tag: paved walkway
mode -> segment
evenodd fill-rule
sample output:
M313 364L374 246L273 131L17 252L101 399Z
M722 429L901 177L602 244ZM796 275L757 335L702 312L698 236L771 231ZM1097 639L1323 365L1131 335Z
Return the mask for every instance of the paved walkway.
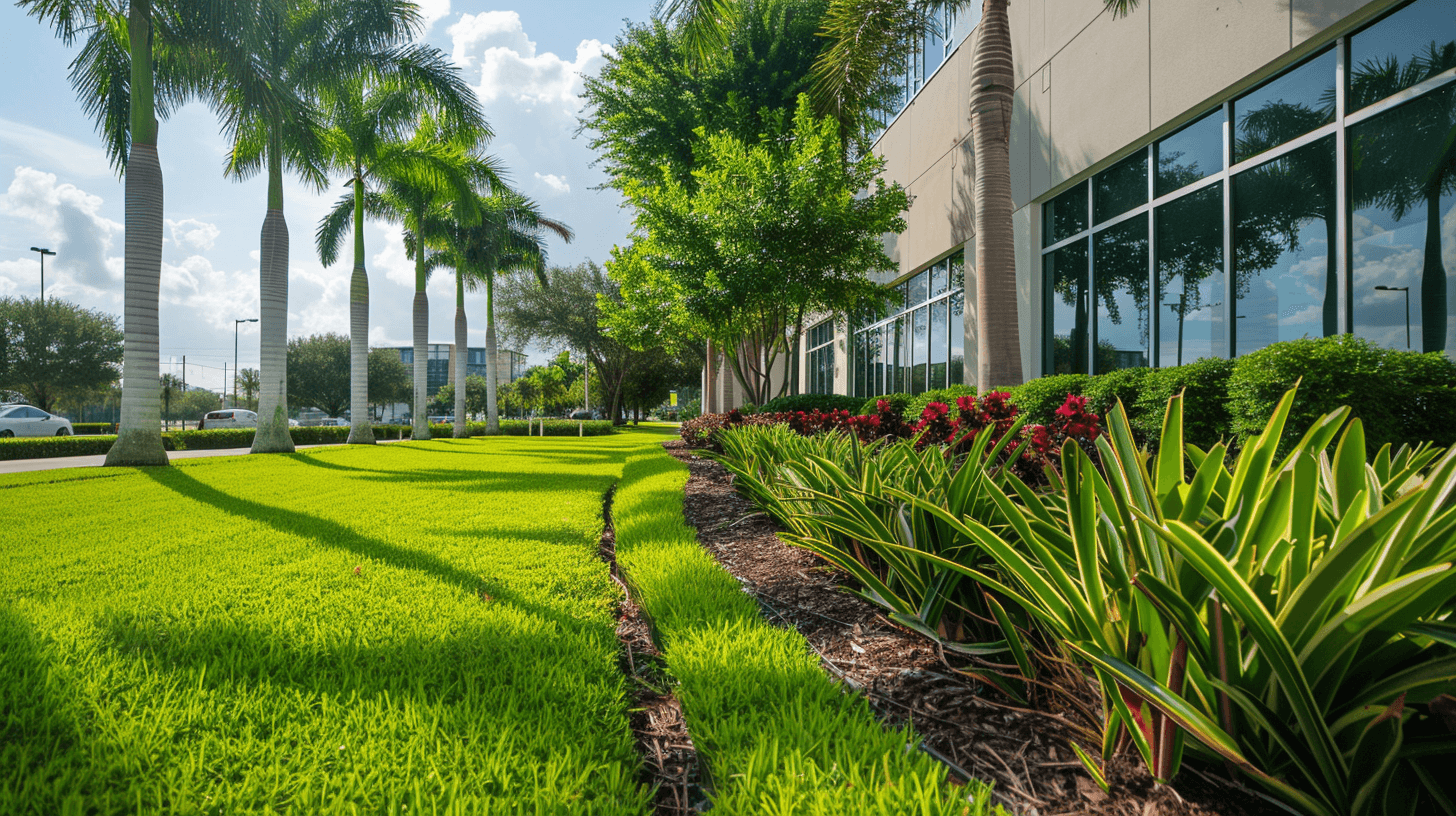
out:
M104 465L105 455L88 455L84 456L57 457L0 461L0 474L25 472L78 467L99 467ZM174 451L168 451L169 460L222 456L248 455L251 449L247 447L240 448ZM337 445L316 444L295 446L297 450L303 450ZM377 440L382 444L400 440Z

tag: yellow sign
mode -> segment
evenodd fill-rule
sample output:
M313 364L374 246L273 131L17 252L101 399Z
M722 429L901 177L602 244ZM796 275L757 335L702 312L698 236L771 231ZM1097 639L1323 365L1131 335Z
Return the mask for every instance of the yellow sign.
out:
M670 391L670 406L678 406L678 396L676 391Z

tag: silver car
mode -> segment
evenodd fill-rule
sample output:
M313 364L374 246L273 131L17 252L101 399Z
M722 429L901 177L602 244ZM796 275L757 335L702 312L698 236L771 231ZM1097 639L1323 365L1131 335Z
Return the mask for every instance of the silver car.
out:
M63 417L51 414L30 405L9 405L0 407L0 438L50 436L70 436L73 432L71 422Z
M232 428L255 428L257 424L257 414L253 411L242 409L225 409L207 413L199 423L198 430L210 430Z

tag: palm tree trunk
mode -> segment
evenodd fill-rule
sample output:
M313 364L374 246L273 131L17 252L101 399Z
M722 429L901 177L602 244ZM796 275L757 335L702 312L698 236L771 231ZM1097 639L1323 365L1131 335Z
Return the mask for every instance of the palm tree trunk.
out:
M261 234L260 265L260 357L258 423L251 449L252 453L291 452L295 450L288 423L286 356L287 352L287 318L289 274L289 232L283 212L282 165L276 137L269 151L269 177L268 208Z
M124 338L123 387L121 421L117 439L104 460L107 466L165 465L169 462L161 437L158 319L163 226L163 179L156 148L157 126L155 116L151 40L151 0L132 0L128 22L131 56L131 143L125 177Z
M350 291L351 365L351 425L346 444L375 444L368 410L368 371L369 284L366 271L363 232L364 222L362 173L357 170L354 181L355 231L355 263L352 275Z
M493 289L494 276L492 272L485 277L487 319L486 336L487 378L487 423L486 434L495 435L499 433L499 419L497 403L497 344L495 328Z
M413 418L412 439L423 440L431 438L428 415L428 385L427 381L428 363L428 299L425 291L424 248L419 245L416 252L416 290L413 301Z
M467 320L464 305L464 283L463 274L457 269L456 276L456 309L454 325L454 340L456 350L454 372L455 387L454 398L454 419L452 434L453 438L464 438L468 436L466 425L466 397L467 357L468 353Z
M974 220L977 269L976 282L978 360L977 387L983 390L996 386L1014 386L1023 382L1017 303L1014 236L1012 219L1013 205L1010 181L1009 136L1014 80L1007 0L984 0L971 75L971 110L975 161Z
M1422 352L1442 351L1446 350L1447 320L1447 284L1446 273L1442 261L1442 246L1440 200L1440 185L1433 184L1426 197L1427 208L1426 233L1421 288Z

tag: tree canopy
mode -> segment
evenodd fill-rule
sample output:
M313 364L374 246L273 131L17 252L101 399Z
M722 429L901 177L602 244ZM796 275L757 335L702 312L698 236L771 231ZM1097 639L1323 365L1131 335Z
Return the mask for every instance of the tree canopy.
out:
M19 391L36 406L50 411L58 399L102 389L118 381L120 374L123 335L116 316L53 298L42 299L22 298L0 298L0 390Z

